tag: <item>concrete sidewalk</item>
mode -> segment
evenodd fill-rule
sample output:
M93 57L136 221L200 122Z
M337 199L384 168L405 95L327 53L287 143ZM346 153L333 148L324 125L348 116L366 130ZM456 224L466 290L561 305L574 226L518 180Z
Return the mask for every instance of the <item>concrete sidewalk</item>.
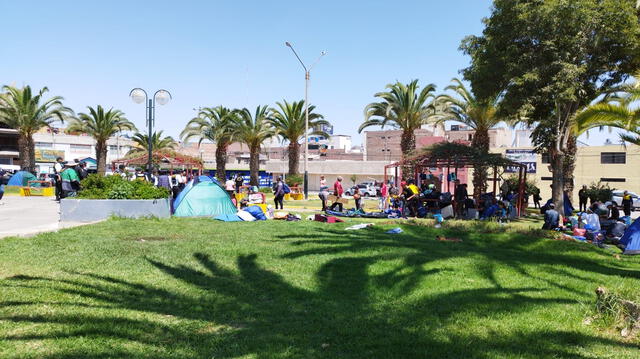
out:
M0 205L0 238L11 236L29 236L44 232L55 231L59 229L72 227L89 223L65 223L63 224L59 222L59 205L53 197L33 197L5 196L2 200L3 205Z

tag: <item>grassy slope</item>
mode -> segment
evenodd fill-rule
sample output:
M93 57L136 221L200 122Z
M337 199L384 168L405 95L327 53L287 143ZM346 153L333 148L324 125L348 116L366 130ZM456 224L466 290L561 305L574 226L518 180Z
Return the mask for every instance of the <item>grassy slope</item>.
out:
M348 225L304 222L221 223L203 219L173 219L169 220L117 220L30 238L13 238L0 241L0 358L316 358L640 358L637 342L627 342L582 323L594 300L593 290L599 285L637 288L640 283L640 260L633 258L614 259L611 253L583 244L545 240L499 227L453 227L444 231L425 226L405 225L403 235L386 235L384 231L397 225L381 221L375 228L350 232L342 230ZM435 242L434 235L443 233L463 239L464 243Z

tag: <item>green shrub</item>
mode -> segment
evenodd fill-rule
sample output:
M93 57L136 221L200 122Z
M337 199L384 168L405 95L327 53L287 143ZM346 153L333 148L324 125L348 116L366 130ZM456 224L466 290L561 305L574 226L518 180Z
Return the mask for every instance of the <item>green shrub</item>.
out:
M519 176L512 175L504 179L507 184L509 191L514 191L512 192L518 193L519 189ZM536 185L535 179L528 178L526 182L525 190L527 194L532 195L537 193L540 194L540 189Z
M299 174L294 174L296 175L287 175L285 179L285 183L291 187L295 186L300 185L303 183L303 176Z
M266 193L271 193L273 192L271 187L260 187L259 190L259 192Z
M589 199L593 202L598 201L602 202L606 202L611 200L612 194L613 189L610 188L608 184L602 184L601 181L591 183L586 192Z
M94 174L89 176L81 182L81 189L78 193L78 198L93 199L152 199L167 198L170 192L163 188L158 188L145 181L129 181L117 175L109 176L99 176Z

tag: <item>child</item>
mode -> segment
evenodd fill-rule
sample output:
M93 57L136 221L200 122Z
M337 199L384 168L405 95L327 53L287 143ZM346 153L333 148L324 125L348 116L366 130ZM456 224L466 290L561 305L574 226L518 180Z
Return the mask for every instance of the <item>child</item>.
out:
M358 187L356 186L354 190L353 198L355 202L355 208L356 210L360 210L361 208L361 195Z

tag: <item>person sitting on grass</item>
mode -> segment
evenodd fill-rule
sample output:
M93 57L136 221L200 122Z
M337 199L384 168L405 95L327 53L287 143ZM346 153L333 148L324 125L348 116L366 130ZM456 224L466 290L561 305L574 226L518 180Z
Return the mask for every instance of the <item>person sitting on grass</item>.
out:
M559 228L560 219L560 215L559 214L555 209L555 205L554 203L550 203L549 205L548 203L548 208L545 212L544 217L544 223L542 229L553 230Z
M249 190L249 192L247 196L241 200L240 205L241 203L241 208L256 204L261 204L265 203L264 196L262 193L260 193L257 186L251 186Z

